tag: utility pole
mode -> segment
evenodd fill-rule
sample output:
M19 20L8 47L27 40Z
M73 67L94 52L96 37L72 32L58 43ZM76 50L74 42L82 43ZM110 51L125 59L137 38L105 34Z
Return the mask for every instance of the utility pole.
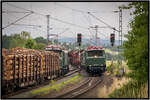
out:
M120 47L122 47L122 9L123 8L119 7L119 11L114 11L115 13L119 13L119 32L118 30L119 34L118 37L119 41L118 52L118 60L120 60L120 63L119 63L122 69L122 59L119 59L119 55Z
M118 48L119 49L119 48L122 49L120 48L121 46L122 48L122 10L119 6L119 42L120 47ZM119 60L121 60L120 63L121 69L122 67L122 59ZM118 51L122 51L120 50ZM119 53L118 54L119 56Z
M98 25L95 26L96 34L96 47L97 45L97 37L98 39L97 35L98 29Z
M93 28L94 28L96 32L95 37L95 41L97 47L97 43L98 35L97 37L98 27L99 29L98 25L95 25L95 27L90 27Z
M122 46L122 10L123 9L119 8L119 39L120 43L119 41L121 48Z
M49 21L50 15L46 15L47 19L47 39L49 45Z

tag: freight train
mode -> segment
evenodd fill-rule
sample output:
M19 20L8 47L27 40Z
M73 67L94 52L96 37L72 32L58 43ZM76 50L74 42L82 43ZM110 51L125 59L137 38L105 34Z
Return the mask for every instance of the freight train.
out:
M101 48L103 47L95 46L91 46L86 49L86 50L81 53L81 58L80 56L81 62L81 68L87 69L86 70L86 71L93 74L97 73L100 74L106 70L106 58L105 51Z
M52 51L59 54L60 56L60 61L59 65L61 70L61 75L64 75L69 72L69 61L68 52L69 51L65 50L65 48L59 45L49 45L45 47L45 50L48 51Z
M57 46L47 46L45 49L46 50L37 50L22 48L14 48L11 50L3 49L2 52L2 96L7 95L16 91L18 91L23 88L27 88L27 87L36 85L41 84L51 79L52 79L65 75L69 70L68 52L65 50L61 50L64 49ZM51 49L50 51L51 47L53 48L52 51ZM56 49L57 47L57 51Z
M79 54L79 50L72 50L69 52L70 64L73 66L79 66L80 64ZM82 51L84 50L80 50L80 53L84 52Z
M78 53L79 55L79 51L77 50L71 50L69 53L70 61L71 65L76 66L78 65L79 57Z

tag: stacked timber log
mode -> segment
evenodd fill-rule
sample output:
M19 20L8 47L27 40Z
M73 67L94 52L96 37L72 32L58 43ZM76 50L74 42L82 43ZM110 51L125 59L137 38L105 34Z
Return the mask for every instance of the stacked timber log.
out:
M3 66L2 65L3 73L3 80L10 81L8 80L13 80L18 84L23 82L27 82L35 80L39 80L44 77L48 77L45 75L50 75L49 73L51 72L60 71L59 62L59 54L49 51L40 50L36 50L23 48L20 48L16 47L18 48L14 48L10 50L8 50L3 48L2 50L2 54Z

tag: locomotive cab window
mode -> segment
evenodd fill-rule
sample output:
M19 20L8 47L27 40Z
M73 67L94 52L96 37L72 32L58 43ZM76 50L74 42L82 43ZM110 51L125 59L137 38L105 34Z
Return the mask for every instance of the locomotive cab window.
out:
M104 51L102 50L95 50L93 51L88 51L87 54L88 52L88 57L100 57L104 56Z

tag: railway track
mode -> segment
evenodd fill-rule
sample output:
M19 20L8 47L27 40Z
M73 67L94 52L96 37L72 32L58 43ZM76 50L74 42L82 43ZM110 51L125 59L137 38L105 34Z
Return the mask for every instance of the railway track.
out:
M2 98L10 98L21 93L29 91L33 89L35 89L49 84L49 80L47 80L43 83L38 85L34 85L30 87L23 88L17 91L7 95L3 95ZM69 76L79 71L79 69L72 69L74 70L70 70L70 72L63 76L59 77L53 80L55 80L56 81Z
M78 86L79 87L73 88L73 89L62 94L56 97L57 98L74 98L80 95L81 95L86 92L98 85L102 80L100 77L88 77L86 81Z

